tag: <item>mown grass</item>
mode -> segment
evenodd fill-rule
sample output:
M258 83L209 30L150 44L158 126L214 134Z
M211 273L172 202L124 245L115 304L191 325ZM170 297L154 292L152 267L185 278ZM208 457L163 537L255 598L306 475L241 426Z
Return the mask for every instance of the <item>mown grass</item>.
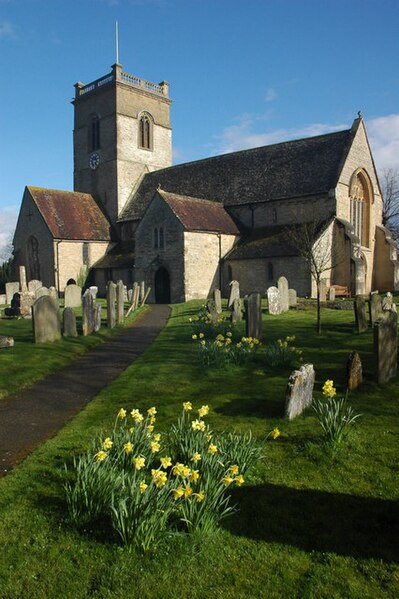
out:
M106 307L105 300L96 300L103 304L102 313L102 326L98 332L86 337L82 337L81 330L82 312L81 308L74 309L77 320L78 338L63 338L59 341L52 343L34 344L32 320L0 318L0 335L14 337L14 347L0 350L0 400L10 394L30 386L34 383L69 363L79 355L105 340L117 331L118 327L112 330L107 328ZM131 323L137 315L137 311L128 317L126 324Z
M340 391L344 382L346 355L353 349L360 351L366 379L364 385L350 396L351 405L363 415L345 445L336 452L327 451L319 442L321 432L311 410L289 423L283 419L284 395L288 371L270 372L264 366L261 350L253 363L224 371L200 371L188 321L199 304L175 305L169 323L153 345L144 354L53 439L44 444L8 476L0 480L0 595L2 599L81 598L221 598L225 599L292 598L378 598L399 596L398 427L399 379L381 387L373 383L372 333L356 334L352 312L323 310L323 333L316 336L314 311L292 312L275 317L264 314L264 343L288 335L296 335L295 345L304 350L305 361L316 365L316 394L326 378L332 378ZM144 409L156 405L161 429L175 420L183 401L191 401L197 407L205 403L211 405L210 424L216 430L252 431L264 445L264 457L243 486L233 492L239 511L216 533L200 542L186 537L174 537L154 555L139 557L129 554L100 527L79 532L68 525L63 490L62 464L87 447L99 429L110 429L119 407ZM263 439L277 425L283 434L275 441Z

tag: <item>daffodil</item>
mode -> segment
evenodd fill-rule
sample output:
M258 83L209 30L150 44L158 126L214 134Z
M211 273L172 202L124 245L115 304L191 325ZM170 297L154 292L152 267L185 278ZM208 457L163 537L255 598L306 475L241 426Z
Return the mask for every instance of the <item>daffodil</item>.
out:
M97 452L94 457L97 462L101 462L105 460L108 456L108 453L104 451L100 450L102 451Z
M192 335L192 340L197 340L197 335L195 334Z
M157 442L154 441L150 443L151 452L154 453L155 453L159 452L160 448L160 444Z
M140 493L144 493L148 486L144 481L141 481L139 487Z
M239 471L239 469L238 465L232 465L229 469L230 474L234 476L238 475Z
M199 479L200 475L198 470L191 470L190 476L189 477L191 482L195 482Z
M277 439L281 434L278 428L277 427L273 429L272 434L273 439Z
M188 401L183 403L183 407L184 411L187 411L185 412L192 410L192 403Z
M323 390L323 395L326 397L333 398L336 394L336 390L333 385L333 380L328 380L324 383Z
M193 461L195 463L201 460L202 457L200 453L196 452L191 459L191 461Z
M212 455L216 454L218 450L217 446L213 444L210 444L208 448L208 453Z
M201 332L199 335L199 338L202 339L204 338L204 333Z
M191 472L190 468L181 463L176 463L174 467L173 468L173 473L174 475L184 477L184 478L189 476Z
M157 413L156 407L152 407L147 410L147 414L151 417L155 416Z
M171 466L172 464L171 458L168 456L164 457L161 457L160 460L162 467L163 468L165 469Z
M198 408L198 413L200 418L204 417L205 416L209 413L209 406L207 405L203 405L199 410Z
M160 470L152 469L151 472L152 477L156 487L161 487L165 485L167 481L167 476L166 472Z
M234 481L237 485L238 486L242 486L242 485L244 482L244 478L241 474L237 476L236 476L234 480Z
M133 444L130 442L126 442L123 447L124 451L126 454L130 454L133 450Z
M184 493L185 497L190 497L193 493L193 491L190 485L187 485L185 488Z
M154 425L150 424L149 424L147 428L147 430L150 432L148 433L152 433L154 429Z
M131 415L136 424L142 421L143 420L143 416L138 409L134 409L131 411Z
M145 458L141 456L135 458L133 458L133 462L136 469L137 470L138 470L142 469L145 465Z
M122 419L126 418L126 410L123 408L121 408L118 413L118 418Z
M107 437L104 441L102 445L104 450L107 450L112 448L113 444L113 442L110 437Z
M173 496L175 500L176 500L184 496L184 490L181 486L177 487L179 488L173 489Z
M199 492L195 494L196 500L198 502L202 502L205 498L204 492L200 491Z
M161 436L161 435L162 434L158 433L154 435L153 436L153 440L157 442L160 442Z
M227 475L222 479L222 483L226 486L228 486L234 482L234 480L231 476Z
M201 420L197 419L193 421L192 420L191 426L192 424L192 429L195 431L204 431L205 429L205 422Z

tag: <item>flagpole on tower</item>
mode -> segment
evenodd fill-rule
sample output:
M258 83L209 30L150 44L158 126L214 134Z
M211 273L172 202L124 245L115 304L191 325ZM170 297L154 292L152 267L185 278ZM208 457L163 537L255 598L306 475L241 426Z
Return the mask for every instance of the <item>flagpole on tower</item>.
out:
M116 21L115 28L115 34L116 52L116 64L119 64L119 52L118 33L118 21Z

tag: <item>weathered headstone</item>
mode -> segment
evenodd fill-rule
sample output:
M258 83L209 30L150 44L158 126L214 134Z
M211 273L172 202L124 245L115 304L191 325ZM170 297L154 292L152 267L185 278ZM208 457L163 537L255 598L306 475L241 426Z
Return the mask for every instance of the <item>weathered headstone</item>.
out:
M231 308L235 299L239 299L240 297L239 282L235 280L234 280L230 282L230 288L231 286L230 293L228 303L228 307Z
M0 336L0 349L6 349L14 346L14 338L9 336Z
M137 282L135 282L133 283L132 294L132 298L131 303L132 301L133 310L136 310L138 306L139 298L139 287Z
M297 293L295 289L289 289L288 292L289 307L296 307L297 305Z
M128 294L128 289L126 285L123 286L124 294L124 302L128 302L129 301Z
M6 294L0 294L0 305L5 305L6 303Z
M74 284L70 284L65 287L64 292L64 306L72 308L80 307L82 303L82 288L78 285Z
M40 296L34 303L32 307L33 327L34 339L35 343L42 343L55 341L61 339L61 331L59 310L52 298L48 296Z
M382 300L382 311L392 311L397 312L397 309L395 304L393 301L393 297L391 292L387 292L385 297Z
M334 300L335 302L335 289L334 287L330 287L329 290L329 301L333 302Z
M94 332L98 332L100 330L101 326L101 310L102 308L100 303L96 303L94 307Z
M133 295L133 289L128 289L127 294L127 299L128 297L127 301L131 304L132 303Z
M281 308L280 297L280 293L277 287L273 286L267 289L268 309L270 314L274 315L278 315L282 312Z
M116 284L111 281L107 282L106 298L107 296L107 326L110 328L114 328L116 324L116 312L115 308L116 294Z
M219 319L219 315L216 309L216 304L214 299L208 299L207 302L207 310L210 316L210 317L212 324L216 324L217 323Z
M19 266L19 278L20 288L21 292L25 292L28 291L27 283L26 278L26 271L25 266Z
M233 308L231 314L231 319L232 323L234 323L242 321L243 317L242 303L242 299L238 298L236 298L233 303Z
M14 294L19 292L20 288L19 282L8 282L5 284L6 296L6 303L11 306L11 300L13 299L14 295Z
M48 292L49 290L49 296L52 297L58 304L59 298L57 289L53 286L50 286Z
M368 324L366 314L366 306L364 297L361 295L357 295L355 298L354 307L356 323L357 329L359 333L366 331L368 327Z
M39 288L38 288L35 293L35 299L38 299L43 296L49 296L49 290L47 287L43 286Z
M139 301L141 304L145 296L145 282L143 281L141 281L140 286Z
M381 296L377 293L371 293L370 296L369 308L370 324L373 325L378 319L382 317L382 300Z
M315 378L315 372L312 364L305 364L298 370L296 370L290 375L287 386L286 395L285 414L290 421L302 413L305 409L311 405L313 397L313 390Z
M347 361L347 383L346 385L348 390L355 390L363 381L362 368L362 364L358 352L352 351L349 355Z
M319 285L320 302L326 302L326 298L327 288L326 279L321 279Z
M90 286L89 289L92 295L94 301L95 300L96 300L98 292L98 287L96 286Z
M219 315L222 313L222 300L221 293L220 289L214 289L213 295L214 297L216 311L217 311Z
M261 339L262 333L262 320L261 297L261 293L251 293L248 297L245 302L246 333L247 337L252 337L257 339Z
M144 306L148 298L151 291L151 287L148 287L146 290L144 298L141 303L141 306Z
M72 308L68 307L63 310L63 336L68 337L78 337L76 322L76 317L74 312Z
M117 314L116 321L117 319L117 324L122 324L124 321L124 285L122 280L119 280L116 285L116 296L117 310Z
M32 314L32 310L31 309L34 302L36 298L35 299L35 294L28 291L24 292L20 292L20 313L23 318L30 318Z
M82 331L84 336L88 336L93 332L94 328L94 315L93 298L91 293L88 288L83 295L82 300Z
M379 383L386 383L397 375L397 313L393 311L387 311L387 314L381 319L376 321L373 328L374 334L374 349L376 373L376 378Z
M281 312L285 312L289 310L288 284L288 280L284 276L280 276L277 282L277 286L280 293L280 298Z
M37 292L35 291L44 285L43 284L42 281L34 279L33 279L28 282L28 291L33 293Z

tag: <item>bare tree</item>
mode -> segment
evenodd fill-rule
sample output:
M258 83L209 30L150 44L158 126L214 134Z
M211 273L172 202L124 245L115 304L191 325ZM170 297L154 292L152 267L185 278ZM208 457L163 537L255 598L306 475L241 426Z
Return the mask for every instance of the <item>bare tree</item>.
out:
M395 239L399 239L399 169L387 168L382 170L381 182L383 198L383 203L382 224L390 229Z
M333 220L328 221L313 221L294 226L287 228L285 234L287 241L298 253L303 258L309 269L316 286L317 308L317 332L321 334L321 313L320 290L321 282L324 274L334 268L339 262L343 260L343 254L332 242L332 234Z

